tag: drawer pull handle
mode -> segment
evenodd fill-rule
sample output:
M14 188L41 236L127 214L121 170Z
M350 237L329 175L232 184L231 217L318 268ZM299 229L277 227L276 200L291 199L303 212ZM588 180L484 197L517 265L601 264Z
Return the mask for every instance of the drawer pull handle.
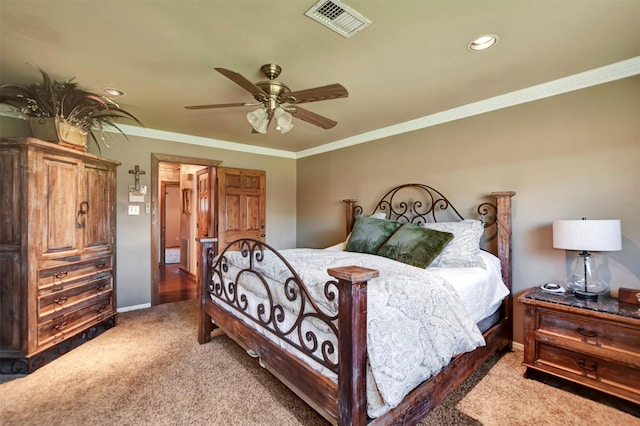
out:
M67 276L68 274L68 272L67 271L56 273L54 277L59 280L61 280Z
M96 290L99 291L100 291L104 290L107 286L107 284L105 283L101 283L96 286Z
M68 298L66 297L59 297L61 298L54 299L54 303L61 305L67 302Z
M97 270L98 269L102 269L105 268L106 264L107 263L100 263L96 265Z
M63 322L56 324L53 327L57 330L59 331L62 330L67 327L68 324L67 321L63 321Z
M597 371L597 363L593 362L588 363L581 359L580 361L579 359L578 365L585 371L590 371L594 372Z
M580 334L586 337L597 337L597 332L592 330L585 330L585 329L581 327L576 330L580 333Z
M96 308L96 312L101 313L105 310L107 306L105 305L100 305Z

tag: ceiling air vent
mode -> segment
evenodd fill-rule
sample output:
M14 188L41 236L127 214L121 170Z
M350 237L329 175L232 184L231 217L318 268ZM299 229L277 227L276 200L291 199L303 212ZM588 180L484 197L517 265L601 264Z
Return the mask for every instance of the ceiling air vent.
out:
M304 14L313 19L337 33L347 38L349 38L371 24L371 21L367 19L357 12L342 2L335 0L321 0Z

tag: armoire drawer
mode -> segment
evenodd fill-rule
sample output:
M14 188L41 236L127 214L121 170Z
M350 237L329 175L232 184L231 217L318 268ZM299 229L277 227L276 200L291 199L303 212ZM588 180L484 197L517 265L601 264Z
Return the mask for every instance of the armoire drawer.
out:
M77 310L70 311L66 313L51 317L51 318L38 324L38 347L49 346L47 345L56 344L74 335L79 331L87 328L99 322L115 313L115 307L111 291L109 293L95 298L88 304Z
M556 374L561 373L561 376L594 387L607 391L610 388L616 388L618 392L623 392L640 401L640 369L617 363L581 353L571 351L555 346L543 344L538 344L535 364L537 368Z
M552 310L540 309L538 316L538 326L536 334L550 336L555 336L560 338L584 343L586 350L590 346L604 349L615 352L623 352L636 355L640 361L640 329L610 322L600 319L592 319L584 316L563 312L557 312Z
M111 293L113 289L113 276L109 273L97 274L87 279L76 281L64 286L63 290L52 292L47 291L45 295L38 297L38 323L71 311L80 309L84 306L93 303L95 298L103 294Z
M42 296L42 291L60 291L77 281L96 274L112 274L112 256L60 265L51 268L41 269L38 273L39 278L38 283L39 292Z

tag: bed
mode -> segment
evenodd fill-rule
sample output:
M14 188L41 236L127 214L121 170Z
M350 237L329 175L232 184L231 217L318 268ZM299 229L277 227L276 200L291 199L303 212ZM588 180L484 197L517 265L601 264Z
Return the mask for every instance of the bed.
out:
M492 192L493 200L481 203L476 210L479 220L465 220L446 197L430 186L412 183L391 188L380 200L369 215L353 199L345 200L347 241L330 248L277 250L258 240L238 240L218 252L215 239L201 239L201 263L199 342L204 345L220 332L229 336L330 423L342 425L416 424L496 351L512 349L511 240L511 198L515 192ZM404 231L428 236L429 241L444 237L436 249L428 248L427 260L421 258L424 245L410 246L408 260L399 255L392 241ZM359 237L372 234L370 225L393 228L374 253L358 245ZM468 245L469 229L477 236L478 223L481 229L477 252L459 257L458 244ZM495 253L480 250L480 240ZM486 291L475 280L489 283Z

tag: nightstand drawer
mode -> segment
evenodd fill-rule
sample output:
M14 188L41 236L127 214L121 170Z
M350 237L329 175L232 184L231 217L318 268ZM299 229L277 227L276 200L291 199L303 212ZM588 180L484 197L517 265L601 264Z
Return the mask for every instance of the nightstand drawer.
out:
M538 344L538 357L534 364L537 368L604 391L609 391L613 388L622 396L640 403L640 369L627 366L595 357L575 352L551 345Z
M544 309L540 309L539 312L537 333L558 336L564 339L582 342L587 345L617 352L625 352L630 355L638 358L638 363L640 367L640 329L610 322L600 319L595 320L584 316Z

